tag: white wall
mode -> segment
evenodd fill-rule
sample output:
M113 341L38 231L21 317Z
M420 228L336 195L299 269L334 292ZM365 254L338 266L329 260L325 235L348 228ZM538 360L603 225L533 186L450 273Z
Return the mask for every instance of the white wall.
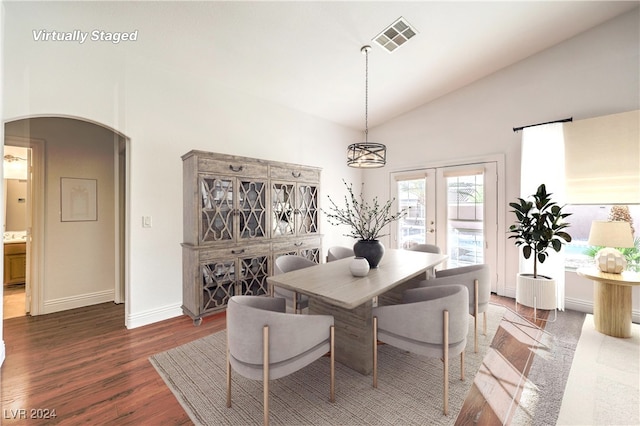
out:
M5 40L5 65L4 120L53 114L85 118L115 129L131 139L128 153L130 164L128 207L130 220L128 256L129 266L129 282L126 308L127 326L134 327L181 314L182 166L180 156L192 149L255 157L322 167L322 207L326 194L343 195L342 178L360 185L360 172L347 167L344 161L346 145L360 138L359 132L251 97L209 79L197 79L191 72L198 64L165 64L156 62L145 53L147 48L153 50L166 34L168 28L158 28L133 44L80 45L72 43L34 43L31 32L35 28L74 28L86 21L94 5L89 3L13 4L6 6L6 34L13 35ZM91 23L109 28L127 26L127 13L117 13L117 5L96 5ZM351 240L343 238L326 224L322 224L324 249L335 244L352 244ZM153 216L153 228L141 228L141 216Z
M520 152L520 134L512 131L514 127L570 117L580 119L638 109L640 105L640 14L637 8L632 11L457 91L392 120L371 130L371 139L388 145L388 168L365 172L367 188L378 188L372 195L387 196L390 171L441 162L448 163L461 159L504 153L507 162L503 179L507 201L514 200L519 194ZM587 310L592 302L591 283L568 272L567 277L567 308ZM515 296L515 277L518 270L518 252L506 235L506 295ZM638 291L634 291L634 313L640 314L640 300ZM503 207L509 225L513 218L506 203Z

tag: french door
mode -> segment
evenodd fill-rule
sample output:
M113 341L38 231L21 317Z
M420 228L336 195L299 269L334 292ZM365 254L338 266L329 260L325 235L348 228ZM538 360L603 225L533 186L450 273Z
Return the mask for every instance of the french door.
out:
M392 242L397 248L408 248L413 245L426 243L437 245L443 253L449 256L445 268L487 263L496 271L498 262L497 213L497 164L493 162L422 169L408 172L392 173L392 188L399 207L407 209L407 215L399 221L391 232ZM492 291L496 291L496 274L492 274Z

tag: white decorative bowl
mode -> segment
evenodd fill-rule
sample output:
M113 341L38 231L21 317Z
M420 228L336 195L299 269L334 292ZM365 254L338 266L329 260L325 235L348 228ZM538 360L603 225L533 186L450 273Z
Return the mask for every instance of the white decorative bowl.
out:
M350 270L352 275L356 277L363 277L367 275L370 269L369 262L363 257L355 257L350 264Z

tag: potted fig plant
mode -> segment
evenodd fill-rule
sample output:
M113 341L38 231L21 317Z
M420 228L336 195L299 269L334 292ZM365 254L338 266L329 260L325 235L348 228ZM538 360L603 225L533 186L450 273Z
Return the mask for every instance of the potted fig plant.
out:
M565 231L570 225L564 220L572 214L563 212L563 208L551 199L552 193L548 193L545 185L541 184L533 195L531 201L520 198L509 204L516 217L516 222L509 227L510 237L515 239L515 245L522 248L522 252L525 259L533 258L533 274L527 273L519 273L516 288L516 302L533 307L532 297L527 296L533 293L533 288L550 288L555 296L555 281L552 277L548 277L538 274L538 263L544 263L548 256L550 248L559 253L564 244L572 240L571 236ZM552 304L542 300L538 302L537 307L543 309L556 309L555 303Z
M389 224L407 215L404 209L394 214L390 213L394 198L381 205L376 195L371 203L366 201L361 190L358 197L353 193L353 184L348 184L343 180L348 192L344 199L344 207L340 207L328 196L331 207L329 212L325 211L330 225L346 225L350 227L350 232L343 235L355 238L359 240L354 244L354 253L356 257L363 257L367 259L371 268L376 268L384 255L384 247L378 239L389 234L382 234L382 230Z

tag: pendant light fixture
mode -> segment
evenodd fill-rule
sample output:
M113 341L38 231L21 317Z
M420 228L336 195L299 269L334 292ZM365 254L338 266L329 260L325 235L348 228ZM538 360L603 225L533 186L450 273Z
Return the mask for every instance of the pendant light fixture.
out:
M366 45L361 48L361 51L365 56L365 141L349 145L347 152L347 165L351 167L362 168L375 168L384 166L386 163L386 147L384 144L369 142L368 139L368 54L372 46Z

